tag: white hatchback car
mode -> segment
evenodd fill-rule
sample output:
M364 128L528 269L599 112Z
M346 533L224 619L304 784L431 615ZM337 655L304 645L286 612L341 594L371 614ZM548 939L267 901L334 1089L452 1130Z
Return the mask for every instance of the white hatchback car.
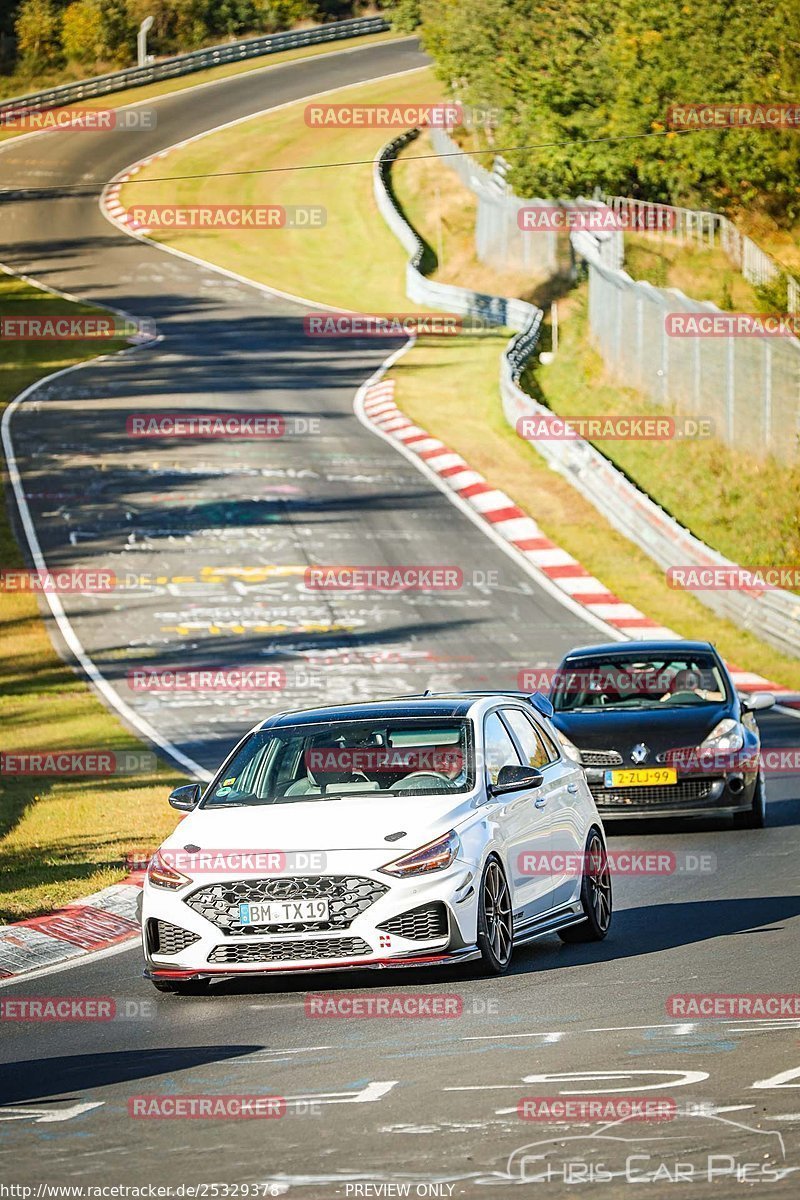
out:
M493 693L453 693L285 713L270 717L245 736L204 791L198 783L179 788L169 797L173 806L189 813L151 859L144 888L142 918L146 974L160 991L197 992L215 978L250 974L443 964L480 957L490 973L507 971L514 947L552 931L568 942L600 940L609 932L612 900L604 832L582 768L562 754L546 698Z

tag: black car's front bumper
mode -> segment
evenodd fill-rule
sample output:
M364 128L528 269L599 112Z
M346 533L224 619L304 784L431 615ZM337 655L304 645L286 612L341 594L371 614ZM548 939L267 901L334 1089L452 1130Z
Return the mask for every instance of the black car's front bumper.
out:
M698 773L680 774L675 785L621 787L605 787L605 770L596 768L586 768L587 780L598 810L603 820L642 818L729 815L748 810L752 807L757 775L753 772L705 775Z

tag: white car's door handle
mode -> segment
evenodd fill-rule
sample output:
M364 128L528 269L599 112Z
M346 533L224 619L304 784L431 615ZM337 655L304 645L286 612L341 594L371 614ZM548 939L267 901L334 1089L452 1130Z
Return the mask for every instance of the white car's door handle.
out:
M575 783L571 783L567 785L567 791L572 794L577 794L578 790L578 785Z
M545 807L547 801L545 797L535 800L535 806L537 809L541 809Z

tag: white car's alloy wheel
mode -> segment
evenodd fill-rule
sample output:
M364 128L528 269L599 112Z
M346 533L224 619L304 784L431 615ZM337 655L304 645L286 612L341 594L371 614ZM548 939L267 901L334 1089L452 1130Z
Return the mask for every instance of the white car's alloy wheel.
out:
M478 942L485 966L492 974L502 974L508 969L513 951L513 924L511 898L504 872L497 859L490 859L484 871L480 887L478 926Z
M604 940L609 929L612 911L612 887L606 849L599 833L593 829L590 834L585 851L583 879L581 891L581 902L585 920L560 930L558 935L565 943L575 943Z

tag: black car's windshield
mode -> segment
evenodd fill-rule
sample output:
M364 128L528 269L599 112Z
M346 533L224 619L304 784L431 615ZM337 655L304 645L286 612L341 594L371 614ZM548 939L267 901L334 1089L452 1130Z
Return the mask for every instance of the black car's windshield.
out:
M555 710L561 712L592 711L604 708L623 709L656 709L701 706L720 702L728 699L724 677L717 661L712 655L699 653L692 655L666 656L639 658L624 655L602 658L570 659L557 674L551 692L551 697Z
M377 801L386 796L459 793L471 790L475 779L470 723L460 719L385 719L346 721L288 726L251 733L228 763L201 806L212 807L335 801L354 795L374 795Z

